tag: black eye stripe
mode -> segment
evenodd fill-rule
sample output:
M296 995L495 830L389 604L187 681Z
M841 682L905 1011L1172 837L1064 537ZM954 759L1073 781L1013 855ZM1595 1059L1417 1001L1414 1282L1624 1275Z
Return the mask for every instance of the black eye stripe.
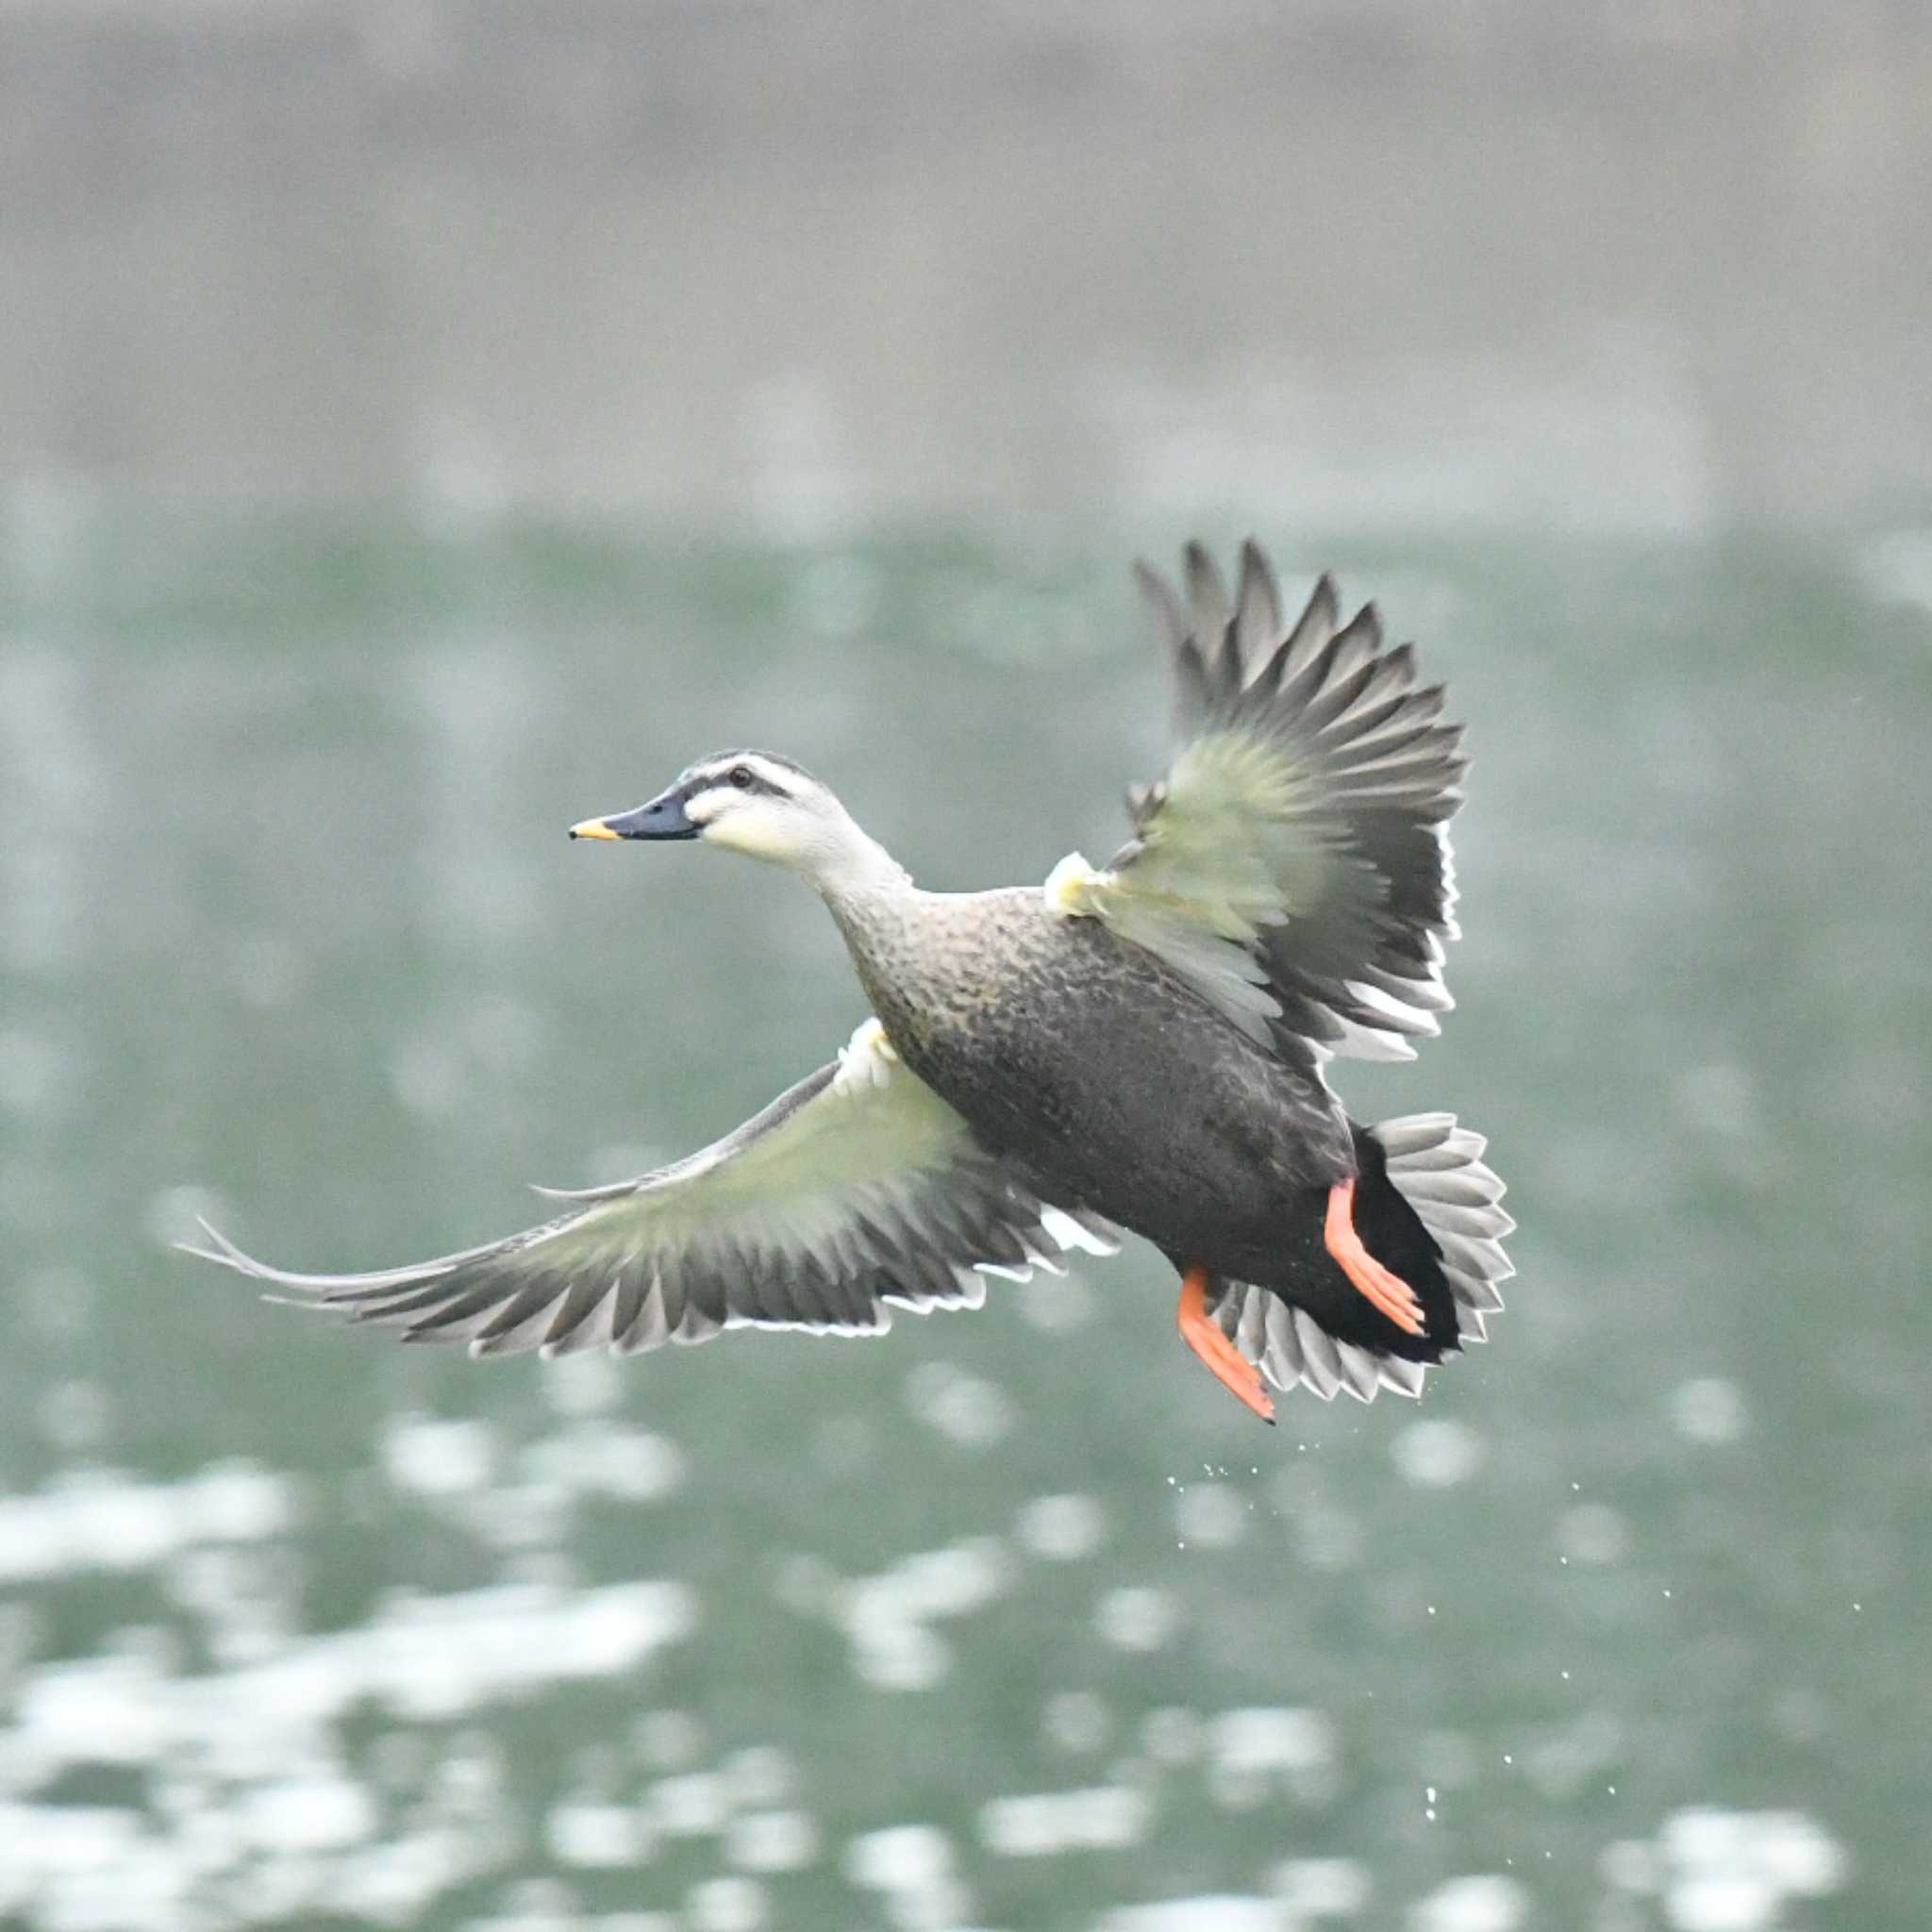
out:
M724 785L745 792L778 797L791 797L791 793L770 780L756 768L741 764L736 764L701 780L698 789Z

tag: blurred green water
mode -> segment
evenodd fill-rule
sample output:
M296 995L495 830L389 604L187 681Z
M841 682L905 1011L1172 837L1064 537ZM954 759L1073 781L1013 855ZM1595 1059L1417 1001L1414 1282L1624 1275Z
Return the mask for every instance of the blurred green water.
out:
M1335 566L1449 677L1477 758L1457 843L1467 936L1450 962L1460 1008L1414 1067L1342 1070L1359 1113L1450 1106L1489 1133L1519 1219L1519 1279L1489 1349L1434 1379L1421 1407L1288 1401L1278 1431L1260 1431L1174 1344L1166 1273L1145 1251L854 1347L756 1336L623 1366L477 1364L306 1323L165 1252L197 1208L275 1259L341 1268L428 1254L535 1218L519 1182L593 1180L708 1140L832 1051L863 1013L829 922L793 881L709 853L567 848L564 825L634 802L717 745L771 744L812 766L931 885L1036 879L1075 844L1099 858L1118 841L1120 785L1157 769L1166 706L1123 554L929 536L820 552L644 545L518 527L456 541L298 525L180 549L130 530L0 592L0 1212L7 1225L0 1440L0 1918L27 1926L597 1924L643 1928L1415 1924L1427 1932L1922 1924L1927 1565L1926 1058L1917 1005L1932 919L1922 878L1932 679L1924 615L1891 598L1874 549L1354 541L1282 553L1285 575ZM410 1601L447 1673L398 1689L372 1663Z

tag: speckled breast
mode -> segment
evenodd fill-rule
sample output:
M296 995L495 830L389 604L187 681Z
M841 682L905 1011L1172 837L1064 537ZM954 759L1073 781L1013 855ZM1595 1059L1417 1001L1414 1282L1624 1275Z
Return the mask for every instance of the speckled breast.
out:
M1353 1153L1343 1112L1311 1067L1290 1067L1246 1038L1145 951L1119 940L1098 922L1051 912L1036 890L958 895L921 895L894 918L869 922L852 941L855 961L878 1015L906 1062L966 1117L989 1144L1023 1158L1063 1200L1078 1200L1176 1253L1279 1225L1288 1195L1352 1172Z

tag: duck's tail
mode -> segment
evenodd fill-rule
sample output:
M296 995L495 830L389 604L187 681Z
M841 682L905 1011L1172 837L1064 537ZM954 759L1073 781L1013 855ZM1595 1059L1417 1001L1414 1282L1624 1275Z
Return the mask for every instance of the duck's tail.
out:
M1383 1153L1385 1180L1410 1208L1437 1251L1438 1265L1455 1303L1457 1344L1486 1341L1485 1318L1504 1307L1498 1285L1515 1273L1501 1243L1516 1224L1501 1205L1506 1186L1483 1159L1487 1141L1445 1112L1402 1117L1362 1131Z
M1280 1389L1304 1385L1324 1400L1343 1390L1366 1402L1382 1387L1419 1396L1427 1367L1471 1342L1486 1341L1486 1319L1504 1307L1498 1285L1514 1273L1501 1243L1515 1224L1501 1204L1505 1186L1484 1160L1485 1140L1445 1112L1404 1117L1355 1130L1358 1168L1353 1201L1353 1223L1368 1254L1411 1291L1423 1312L1424 1333L1411 1337L1363 1300L1326 1259L1285 1292L1230 1283L1213 1318L1238 1348Z

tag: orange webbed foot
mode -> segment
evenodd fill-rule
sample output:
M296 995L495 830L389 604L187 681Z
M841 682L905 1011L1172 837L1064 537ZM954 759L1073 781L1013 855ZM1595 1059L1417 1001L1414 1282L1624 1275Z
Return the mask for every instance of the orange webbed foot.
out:
M1423 1307L1407 1283L1369 1254L1353 1224L1353 1204L1356 1183L1352 1177L1330 1188L1324 1224L1324 1243L1328 1252L1344 1272L1355 1288L1380 1312L1407 1333L1420 1337L1426 1333Z
M1224 1387L1264 1422L1274 1423L1274 1406L1264 1386L1259 1372L1237 1350L1206 1311L1206 1294L1212 1276L1205 1267L1191 1267L1185 1272L1177 1317L1179 1332L1185 1342Z

